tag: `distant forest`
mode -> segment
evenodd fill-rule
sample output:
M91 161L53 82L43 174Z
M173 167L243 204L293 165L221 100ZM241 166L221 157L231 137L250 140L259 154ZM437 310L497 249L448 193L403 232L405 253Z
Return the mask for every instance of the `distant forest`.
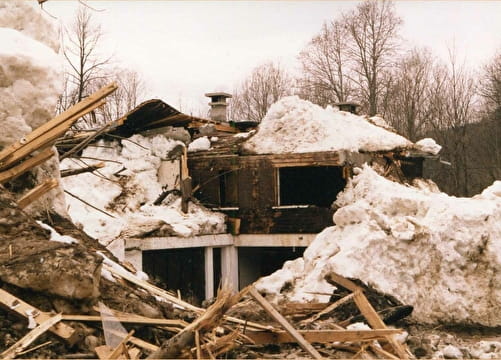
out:
M319 32L298 56L302 69L298 77L291 76L280 64L271 62L260 65L241 83L234 88L230 119L260 121L271 105L283 96L298 95L302 98L323 106L349 101L358 102L361 106L360 114L381 115L400 134L413 141L432 136L442 147L441 161L427 161L424 175L435 181L443 191L455 196L470 196L476 194L497 179L501 179L501 47L493 58L473 69L466 67L454 48L449 48L449 59L443 62L428 49L414 47L399 35L404 21L397 15L393 1L365 1L348 12L339 14L336 18L322 25Z

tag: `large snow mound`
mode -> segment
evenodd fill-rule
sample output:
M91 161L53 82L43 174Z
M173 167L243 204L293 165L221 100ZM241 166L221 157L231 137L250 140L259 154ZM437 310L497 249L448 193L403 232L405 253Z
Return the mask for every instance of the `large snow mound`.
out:
M379 290L393 295L403 302L415 306L413 315L418 321L427 322L476 323L488 326L501 326L501 216L501 181L497 181L479 195L472 198L457 198L438 192L423 182L418 186L407 186L393 182L380 176L366 165L361 171L338 197L336 204L340 207L334 215L335 226L327 228L319 234L305 252L303 257L286 263L282 269L258 282L258 289L269 294L277 300L284 298L293 301L328 301L328 297L310 294L313 292L332 292L333 287L322 279L326 273L334 271L348 277L358 278Z
M25 35L50 47L57 53L60 46L58 31L56 24L47 14L43 13L38 3L34 1L18 0L6 0L0 2L0 27L7 28L11 28L20 31Z
M94 174L88 173L62 178L64 188L71 193L98 208L104 210L114 217L109 216L98 211L71 196L67 195L68 212L75 223L81 224L85 232L106 244L123 234L138 234L146 228L153 230L164 224L169 226L171 233L186 237L200 234L221 233L225 232L225 219L223 214L213 212L193 203L189 203L189 213L181 213L180 198L170 197L161 205L156 206L152 204L163 191L158 174L161 163L176 146L184 146L182 142L166 138L163 134L148 138L141 135L135 135L128 139L111 142L102 141L93 146L86 147L81 157L106 160L106 166ZM97 162L97 160L78 160L68 158L61 163L62 169L75 169Z
M0 1L0 75L0 126L2 130L0 137L0 149L5 147L20 139L33 130L49 120L54 116L58 98L62 91L62 81L63 63L62 59L56 52L59 47L59 38L51 19L46 16L34 1ZM64 196L59 186L25 209L32 214L50 209L60 213L64 215ZM36 178L38 183L48 178L59 178L59 170L57 156L54 157L32 171ZM28 182L24 191L30 191Z
M271 106L267 114L260 124L257 132L254 136L244 143L244 149L258 154L275 153L298 153L324 151L387 151L399 148L406 148L412 145L410 141L401 136L370 123L366 118L330 107L324 108L295 96L283 98Z

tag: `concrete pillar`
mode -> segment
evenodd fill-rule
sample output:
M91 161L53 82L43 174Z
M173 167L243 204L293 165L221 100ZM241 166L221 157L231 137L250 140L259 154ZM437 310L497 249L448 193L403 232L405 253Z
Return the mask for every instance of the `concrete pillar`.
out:
M213 247L204 247L205 263L205 298L206 300L210 299L214 297L214 270L213 251Z
M238 252L236 246L226 246L221 248L221 263L222 283L228 285L232 290L236 292L239 290L238 277Z

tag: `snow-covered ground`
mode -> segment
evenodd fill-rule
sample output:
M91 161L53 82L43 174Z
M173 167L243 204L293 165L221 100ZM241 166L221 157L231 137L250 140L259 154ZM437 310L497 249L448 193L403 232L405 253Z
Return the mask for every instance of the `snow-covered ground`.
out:
M334 215L335 226L327 228L318 235L301 258L285 263L282 269L257 282L258 289L269 294L275 301L284 298L293 301L328 301L328 296L314 295L310 292L332 292L333 287L322 278L331 270L348 277L358 278L379 290L395 296L404 303L414 305L413 317L423 322L477 323L489 326L501 326L501 226L501 181L497 181L478 195L471 198L456 198L437 191L436 186L420 179L413 187L393 182L379 175L368 166L364 166L338 197L336 204L339 208ZM280 293L281 289L291 289Z
M223 214L211 212L199 205L190 202L188 214L181 213L180 198L170 194L159 207L152 204L163 191L159 178L159 171L162 161L168 158L167 154L177 146L185 146L179 141L168 139L162 135L151 137L135 135L127 140L108 142L102 141L85 149L81 156L112 161L106 162L106 166L94 174L88 173L62 178L64 188L85 201L111 214L113 218L86 205L82 202L68 195L66 199L69 213L74 222L82 225L84 231L105 244L122 235L137 234L147 228L152 230L161 228L162 224L169 226L169 231L181 236L191 236L199 234L221 233L225 231L225 220ZM65 159L61 164L61 169L76 169L86 165L79 159ZM92 164L101 160L84 159L85 163Z
M399 135L381 127L384 121L380 118L375 118L371 121L364 117L341 111L331 107L323 108L308 101L302 100L296 96L283 98L271 106L265 117L259 125L258 132L243 145L245 150L259 154L278 153L296 153L326 151L382 151L400 148L408 148L413 145L410 141Z

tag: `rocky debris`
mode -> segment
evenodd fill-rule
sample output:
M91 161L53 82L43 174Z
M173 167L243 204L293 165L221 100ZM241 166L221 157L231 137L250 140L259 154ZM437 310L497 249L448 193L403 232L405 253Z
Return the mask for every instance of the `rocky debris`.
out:
M0 231L2 235L0 239L0 280L24 288L40 291L72 299L85 299L96 298L99 293L100 267L102 259L94 253L89 252L86 247L79 244L68 244L50 240L50 232L44 229L25 213L18 209L14 199L4 188L0 190Z

